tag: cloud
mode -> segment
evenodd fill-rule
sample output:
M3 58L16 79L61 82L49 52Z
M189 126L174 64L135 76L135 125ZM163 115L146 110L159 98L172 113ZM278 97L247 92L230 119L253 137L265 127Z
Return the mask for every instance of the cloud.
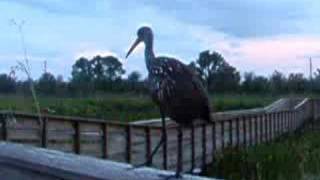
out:
M209 47L209 49L220 52L226 59L230 63L242 72L247 71L253 71L259 74L264 74L262 75L270 74L275 70L279 70L288 74L290 72L298 72L307 73L308 69L308 58L313 56L315 67L320 67L320 61L319 57L320 49L320 36L296 35L283 35L266 37L256 38L240 38L224 35L217 34L216 32L204 31L200 33L195 33L195 38L197 38L203 43L203 47Z
M39 10L54 14L58 14L83 16L94 15L98 15L98 12L96 11L98 6L98 2L102 2L101 1L95 0L90 1L84 0L67 0L69 1L61 0L3 0L3 2L8 2L17 4Z
M94 50L89 49L85 49L85 50L78 52L74 55L74 59L79 59L80 57L84 57L90 59L91 59L96 56L98 55L103 56L112 56L117 57L117 54L107 50L103 50L93 49Z
M136 30L142 24L148 24L152 26L155 36L155 51L157 55L166 55L176 57L186 63L196 59L200 51L208 49L217 51L223 54L229 62L242 71L254 71L260 74L270 74L275 68L287 72L294 70L304 70L306 56L314 56L316 66L319 53L317 48L319 40L318 35L320 31L318 24L320 3L312 0L301 1L297 0L272 0L268 1L258 0L245 0L241 1L235 0L226 1L214 0L205 0L197 2L191 0L161 1L153 1L145 0L137 1L95 0L91 1L81 0L3 0L0 4L3 8L0 12L0 24L7 24L9 18L23 19L27 21L24 28L29 53L31 57L47 60L53 71L66 76L70 76L71 66L78 56L84 56L91 57L99 53L103 55L114 54L123 59L127 50L136 37ZM10 25L0 28L0 53L10 55L13 60L17 54L22 54L17 33ZM143 44L126 60L122 60L128 73L134 70L147 74L144 62ZM41 71L41 67L34 70Z
M295 0L267 0L269 1L257 0L254 1L250 0L230 0L226 1L216 0L190 1L191 0L182 1L184 0L174 1L169 0L157 1L152 1L144 0L145 4L150 5L154 7L164 14L175 17L186 22L197 25L206 25L213 29L220 31L239 37L262 36L268 36L278 34L293 33L297 33L301 28L297 21L305 21L306 18L310 17L310 4L312 0L303 1Z

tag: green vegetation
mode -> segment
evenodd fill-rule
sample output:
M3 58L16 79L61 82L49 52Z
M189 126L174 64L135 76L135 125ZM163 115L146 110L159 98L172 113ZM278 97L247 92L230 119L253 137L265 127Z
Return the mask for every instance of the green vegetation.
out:
M102 56L98 55L90 59L82 57L76 60L72 67L71 77L66 81L62 75L55 75L45 70L39 78L34 80L33 84L38 95L53 96L92 96L101 93L147 93L146 85L148 82L140 72L134 71L125 75L125 70L122 64L118 58L111 56ZM308 92L311 93L320 93L320 69L316 69L312 82L301 73L290 73L286 75L276 70L271 74L267 76L257 75L252 72L247 72L241 73L234 67L218 52L202 51L196 60L192 61L189 65L199 77L210 93L226 94L230 93L239 94L283 94L294 93L299 94ZM8 74L4 73L0 74L0 93L7 94L12 94L16 93L20 95L30 94L30 78L26 80L19 80L15 75L16 67Z
M39 100L41 108L49 108L55 111L54 114L61 115L65 115L87 117L104 118L102 119L121 121L129 121L155 118L159 117L159 111L156 105L153 103L148 95L128 94L111 94L81 98L70 98L40 96ZM215 111L235 110L252 108L265 106L278 98L273 96L245 95L211 95L211 100ZM28 112L37 112L30 96L6 95L8 96L0 96L0 109L6 110L9 109Z
M218 177L226 179L238 180L242 179L279 180L290 180L313 179L319 179L320 173L320 136L319 132L307 132L301 135L292 135L287 138L283 138L276 142L269 144L264 144L249 148L245 150L244 149L239 151L232 149L228 149L218 156L215 163L210 166L210 170L208 170L208 174L214 177Z

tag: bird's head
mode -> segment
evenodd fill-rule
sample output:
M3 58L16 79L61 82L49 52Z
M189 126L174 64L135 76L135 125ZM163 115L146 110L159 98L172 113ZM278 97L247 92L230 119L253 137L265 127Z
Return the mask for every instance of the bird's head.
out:
M131 47L127 53L126 58L128 57L135 48L140 42L144 42L145 44L149 43L153 43L150 41L152 41L153 35L151 28L146 26L142 26L144 27L139 28L137 32L137 38L136 40Z

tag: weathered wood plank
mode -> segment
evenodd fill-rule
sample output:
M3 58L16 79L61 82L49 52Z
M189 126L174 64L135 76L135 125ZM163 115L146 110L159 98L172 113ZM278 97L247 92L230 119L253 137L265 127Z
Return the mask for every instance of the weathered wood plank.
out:
M133 164L139 164L145 162L159 141L161 136L161 127L157 126L130 125L116 124L103 121L95 121L91 122L84 119L78 121L75 119L70 120L66 119L48 118L46 131L41 131L36 116L24 116L20 114L16 122L10 121L10 124L4 125L0 122L0 131L3 137L5 129L7 138L11 141L27 143L36 146L42 146L67 152L75 152L84 155L105 158L121 162L129 162ZM186 171L196 168L202 167L213 159L213 154L220 151L225 147L242 147L272 140L279 135L297 128L302 122L303 117L309 117L310 113L307 106L300 106L298 111L284 111L276 115L269 113L263 114L259 113L252 116L248 116L242 113L241 117L232 116L232 118L217 121L212 125L206 125L196 124L193 130L189 128L183 129L183 135L180 142L177 136L177 126L171 123L167 128L168 136L166 144L166 151L161 147L154 157L153 163L154 167L174 170L177 164L177 150L180 145L182 148L183 169ZM40 141L46 139L48 141Z

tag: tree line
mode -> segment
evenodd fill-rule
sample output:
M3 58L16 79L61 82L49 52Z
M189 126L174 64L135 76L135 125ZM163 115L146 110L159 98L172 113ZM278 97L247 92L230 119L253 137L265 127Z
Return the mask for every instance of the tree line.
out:
M271 75L267 76L256 75L252 72L247 72L241 75L237 69L228 63L222 55L217 52L211 52L207 50L200 53L198 58L190 63L189 65L200 77L210 93L272 93L276 94L313 92L320 93L320 69L317 69L312 80L307 78L301 73L291 73L287 76L278 71L274 71ZM85 95L109 92L126 92L147 93L146 85L147 80L142 78L141 74L136 71L131 72L126 78L122 76L126 73L120 61L116 57L110 56L103 57L98 55L90 59L82 57L73 64L72 69L71 78L67 81L60 75L56 76L49 72L44 72L39 79L35 80L34 84L38 94L45 95L57 95L61 96L80 95ZM26 94L30 93L29 84L28 80L23 81L17 79L9 74L0 74L0 93L11 93Z

